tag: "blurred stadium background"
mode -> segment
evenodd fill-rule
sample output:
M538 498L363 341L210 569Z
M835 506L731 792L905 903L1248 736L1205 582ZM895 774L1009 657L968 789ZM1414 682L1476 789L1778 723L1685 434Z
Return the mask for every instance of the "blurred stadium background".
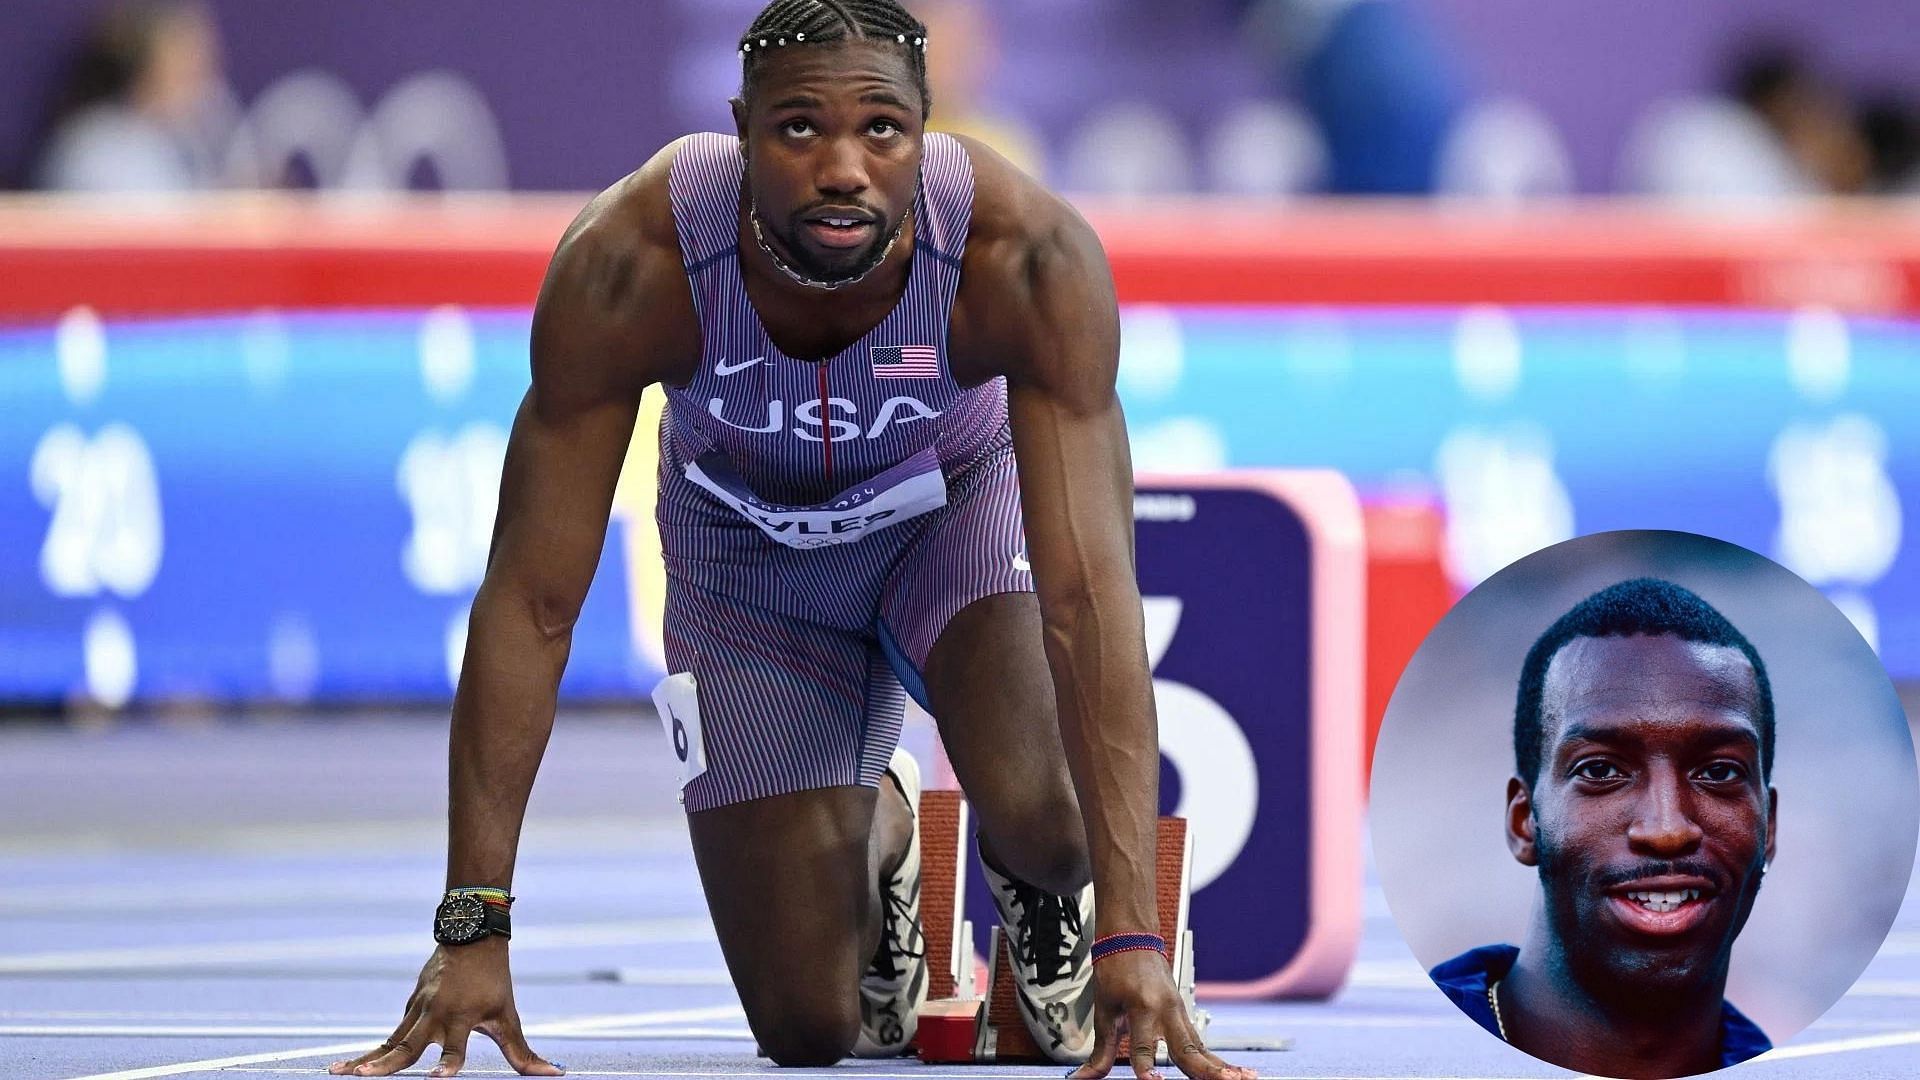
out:
M1574 535L1624 527L1697 530L1770 555L1826 592L1876 648L1910 703L1920 682L1920 542L1904 519L1920 495L1920 53L1903 0L1707 0L1574 6L1507 0L926 0L913 6L932 26L937 127L982 136L1074 199L1097 225L1114 260L1126 318L1121 390L1143 472L1327 466L1348 476L1367 507L1367 723L1376 725L1399 668L1454 597L1517 557ZM63 718L101 742L53 760L77 771L166 725L232 727L291 717L334 725L407 710L441 723L461 659L467 603L483 571L507 425L525 384L529 307L554 240L583 201L683 132L724 129L738 70L732 45L756 0L278 4L233 0L117 4L14 0L0 47L0 179L0 313L0 706L10 718ZM650 426L642 423L563 690L568 707L639 712L660 669ZM12 840L60 842L59 821L23 814Z

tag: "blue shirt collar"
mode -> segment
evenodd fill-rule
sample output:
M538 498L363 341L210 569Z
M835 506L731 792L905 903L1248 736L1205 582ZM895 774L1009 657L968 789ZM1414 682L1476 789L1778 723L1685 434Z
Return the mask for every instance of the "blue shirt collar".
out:
M1472 949L1434 967L1429 974L1444 994L1460 1009L1487 1031L1499 1037L1498 1022L1489 1004L1487 991L1489 983L1505 977L1517 958L1520 949L1509 944L1495 944ZM1731 1066L1770 1050L1772 1045L1761 1029L1730 1003L1723 1001L1721 1023L1721 1067Z

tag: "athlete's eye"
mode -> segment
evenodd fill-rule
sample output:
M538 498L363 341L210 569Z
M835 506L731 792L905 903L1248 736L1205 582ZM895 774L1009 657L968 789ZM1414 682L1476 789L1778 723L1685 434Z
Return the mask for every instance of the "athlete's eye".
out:
M894 121L887 119L880 119L872 122L869 127L870 133L882 136L890 136L900 134L905 130Z
M1747 774L1745 768L1738 763L1730 761L1715 761L1696 771L1696 775L1699 779L1716 784L1738 782L1745 779Z
M1613 763L1604 759L1587 759L1576 764L1571 772L1575 778L1594 782L1610 781L1623 778L1625 774Z
M810 121L796 118L785 121L779 126L783 134L796 137L802 137L813 133L814 129Z

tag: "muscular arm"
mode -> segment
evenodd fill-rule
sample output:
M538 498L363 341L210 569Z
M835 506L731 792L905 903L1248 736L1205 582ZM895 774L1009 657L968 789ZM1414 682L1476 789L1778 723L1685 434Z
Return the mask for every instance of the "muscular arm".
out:
M672 149L594 201L572 225L556 252L536 307L531 344L531 385L518 411L507 449L494 536L486 575L473 601L464 663L454 702L450 748L448 886L510 886L527 800L552 728L559 684L570 651L572 630L601 554L613 496L643 388L655 381L679 381L697 353L697 331L665 190Z
M530 384L510 434L487 572L473 602L451 727L448 886L510 887L527 800L550 734L573 628L602 550L613 495L644 387L655 381L681 382L697 360L698 331L675 237L666 180L673 147L593 201L570 227L551 263L534 315ZM457 1075L472 1031L488 1036L520 1075L560 1076L563 1069L535 1053L525 1036L513 998L505 937L490 936L470 945L433 949L392 1037L367 1053L329 1065L329 1074L387 1076L412 1066L431 1044L443 1047L434 1075Z
M1047 657L1054 681L1061 734L1085 820L1096 885L1098 933L1159 930L1154 891L1158 774L1158 743L1133 557L1132 470L1122 413L1115 391L1119 341L1116 299L1104 253L1092 230L1074 211L977 146L973 146L981 203L975 214L981 273L963 281L962 308L975 354L990 358L991 371L1006 375L1028 546L1041 608ZM970 240L968 272L977 269Z

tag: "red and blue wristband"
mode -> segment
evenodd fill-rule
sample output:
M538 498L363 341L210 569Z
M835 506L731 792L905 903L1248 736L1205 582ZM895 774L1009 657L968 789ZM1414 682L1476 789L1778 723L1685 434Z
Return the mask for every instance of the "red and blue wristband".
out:
M1165 955L1167 942L1160 935L1148 933L1118 933L1096 938L1091 947L1091 960L1096 963L1107 957L1124 952L1150 950Z

